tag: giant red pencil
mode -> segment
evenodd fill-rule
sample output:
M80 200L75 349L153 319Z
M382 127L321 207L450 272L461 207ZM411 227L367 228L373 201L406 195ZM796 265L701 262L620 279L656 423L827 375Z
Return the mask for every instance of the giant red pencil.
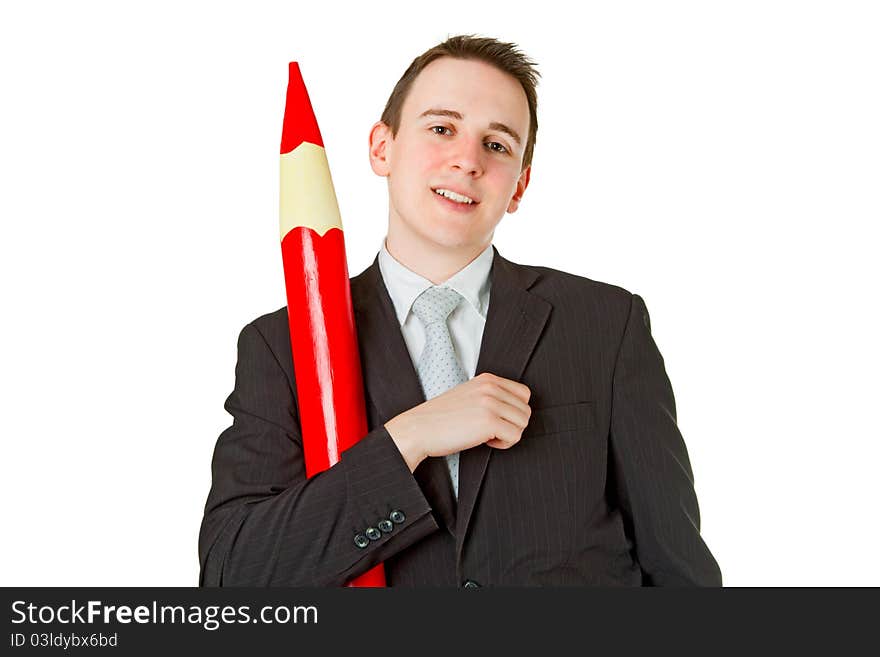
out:
M339 461L342 453L367 434L362 378L340 213L319 128L297 63L291 61L281 144L280 222L282 255L288 305L289 322L307 478L325 470ZM350 582L350 586L385 586L384 567L380 564Z

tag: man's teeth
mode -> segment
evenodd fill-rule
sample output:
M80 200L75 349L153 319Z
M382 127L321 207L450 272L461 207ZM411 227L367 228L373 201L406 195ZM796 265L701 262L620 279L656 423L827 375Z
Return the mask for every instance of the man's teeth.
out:
M470 204L474 203L474 201L468 197L461 195L449 190L443 189L438 189L434 191L436 193L457 202L461 203Z

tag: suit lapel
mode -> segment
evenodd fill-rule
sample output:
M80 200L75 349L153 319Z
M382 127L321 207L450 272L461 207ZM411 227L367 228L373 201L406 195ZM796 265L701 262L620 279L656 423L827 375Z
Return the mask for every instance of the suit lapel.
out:
M475 375L487 372L513 380L519 380L535 348L550 314L552 304L528 291L540 275L533 270L523 268L503 259L495 248L491 274L490 300ZM469 523L491 454L495 450L485 445L480 445L461 453L459 467L459 495L455 534L457 538L457 558L460 558Z
M355 312L364 382L366 401L374 407L377 417L376 426L425 401L423 391L409 354L388 292L375 259L372 265L351 281L352 302ZM426 498L451 534L455 528L455 499L445 459L430 457L423 460L414 473Z

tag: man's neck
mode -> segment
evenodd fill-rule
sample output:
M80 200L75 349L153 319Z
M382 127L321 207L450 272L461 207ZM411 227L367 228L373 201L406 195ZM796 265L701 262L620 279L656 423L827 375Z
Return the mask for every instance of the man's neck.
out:
M441 249L434 245L427 247L409 242L403 245L390 232L385 241L385 246L391 256L408 269L437 285L444 282L463 269L482 253L488 244L482 246L458 249Z

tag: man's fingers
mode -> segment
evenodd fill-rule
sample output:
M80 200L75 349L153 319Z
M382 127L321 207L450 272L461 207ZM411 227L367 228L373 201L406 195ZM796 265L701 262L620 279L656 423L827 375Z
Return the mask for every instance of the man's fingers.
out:
M503 417L509 420L515 424L527 421L532 412L527 402L524 401L522 397L511 392L509 387L491 383L482 390L482 394L490 400L496 402L491 408Z
M506 399L500 399L496 397L489 398L488 402L490 410L497 416L513 425L521 431L527 426L531 412L529 407L517 398L510 395L506 395Z
M494 437L484 443L495 448L506 449L514 445L520 440L522 429L519 427L503 419L499 419L494 423L493 430Z
M514 445L519 441L509 442L496 438L488 440L485 444L493 448L500 449L508 449Z
M479 375L476 379L484 379L489 381L501 388L512 394L524 403L528 403L531 392L529 388L523 384L516 381L488 373L484 373Z

